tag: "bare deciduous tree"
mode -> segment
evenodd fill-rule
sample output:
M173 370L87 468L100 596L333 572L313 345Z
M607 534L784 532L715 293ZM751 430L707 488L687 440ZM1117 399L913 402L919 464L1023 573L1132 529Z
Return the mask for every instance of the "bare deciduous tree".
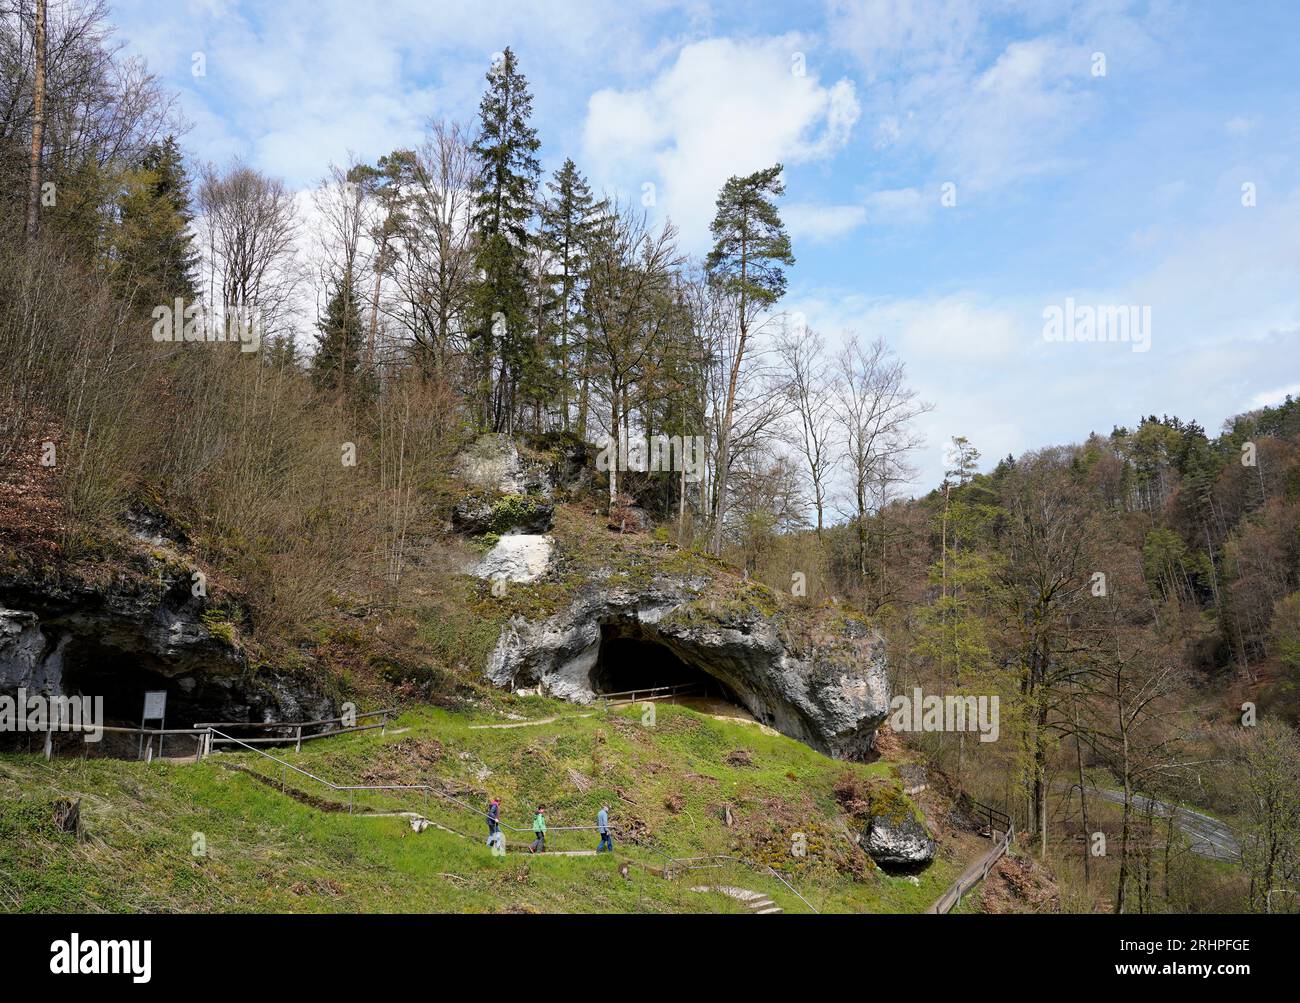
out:
M299 219L293 196L282 182L237 162L223 173L210 166L203 173L198 190L199 225L205 257L203 264L210 302L231 311L256 309L266 335L284 334L292 312L292 301L302 276L296 259Z
M836 418L844 437L844 459L849 485L855 529L858 571L865 583L867 577L868 517L875 496L879 510L883 512L892 485L906 478L906 456L919 444L910 426L913 420L933 407L918 400L916 392L905 384L905 366L880 338L865 346L856 336L849 337L836 358L837 377L834 392L838 407Z
M777 352L787 375L786 397L794 409L789 439L803 461L811 496L816 512L816 532L821 539L831 480L840 459L831 448L835 426L832 381L823 337L806 326L785 329L777 338Z
M593 258L585 303L591 324L589 341L604 383L597 382L599 392L606 396L609 418L608 433L618 453L625 448L631 411L630 393L636 375L650 353L664 341L665 326L673 321L674 271L682 262L676 246L676 229L668 222L656 234L649 229L644 215L614 206ZM609 493L611 508L618 503L617 456L609 469Z
M30 168L26 220L26 229L29 239L33 238L37 227L40 198L45 116L45 95L47 50L46 41L46 0L36 0L35 6L33 47L34 55L33 109L31 135Z

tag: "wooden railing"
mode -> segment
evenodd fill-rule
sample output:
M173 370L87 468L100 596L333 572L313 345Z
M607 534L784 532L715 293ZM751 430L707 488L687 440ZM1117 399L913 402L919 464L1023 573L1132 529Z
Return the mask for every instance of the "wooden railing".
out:
M341 734L378 729L385 731L389 716L396 713L395 707L360 714L347 718L335 718L298 722L225 722L197 723L191 728L154 728L123 726L97 726L69 724L51 721L45 732L44 755L47 760L52 758L54 735L61 732L121 734L138 736L137 758L148 761L162 754L164 737L189 736L195 740L194 758L196 762L212 752L216 745L251 745L255 744L282 745L293 743L296 751L300 751L302 742ZM275 731L283 734L237 739L221 733L222 728L254 729L266 732ZM346 719L357 721L375 717L383 719L377 724L354 725L305 734L303 729L343 723ZM157 753L154 749L155 738L158 743Z
M952 885L925 911L930 914L946 914L959 905L963 896L984 880L995 865L1010 849L1014 836L1014 827L1008 814L967 797L963 799L964 806L975 816L987 819L994 844L992 848L964 871Z
M1000 832L1008 832L1011 828L1011 819L1009 815L1001 810L973 799L967 795L963 795L959 800L959 806L976 818L987 821L987 827L991 833Z
M208 736L202 754L210 753L214 745L233 744L235 740L221 734L221 729L252 729L293 734L265 735L261 737L244 737L238 744L288 744L291 740L295 745L295 750L300 752L302 742L347 733L377 729L386 730L388 717L397 712L394 707L345 717L339 717L298 722L213 722L195 723L194 728L205 732ZM359 721L375 717L383 718L378 724L354 724L332 729L304 734L303 728L323 727L330 725L343 725L347 721Z
M704 684L697 682L686 683L596 694L597 698L603 701L606 707L642 702L662 700L674 700L678 696L699 692Z

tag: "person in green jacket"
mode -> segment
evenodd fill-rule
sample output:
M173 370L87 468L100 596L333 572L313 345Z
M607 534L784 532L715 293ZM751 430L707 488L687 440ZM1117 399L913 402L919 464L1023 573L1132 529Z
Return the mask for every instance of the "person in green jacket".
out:
M545 846L546 823L544 812L544 806L539 805L536 810L533 826L533 830L535 834L535 839L530 846L530 853L544 852Z

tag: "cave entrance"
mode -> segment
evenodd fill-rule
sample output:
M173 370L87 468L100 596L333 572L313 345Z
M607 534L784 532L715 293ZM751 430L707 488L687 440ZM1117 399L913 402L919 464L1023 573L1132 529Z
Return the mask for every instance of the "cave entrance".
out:
M631 691L646 691L670 687L674 689L671 701L707 711L734 710L746 717L741 701L726 684L683 659L665 645L642 635L629 633L626 625L602 624L598 655L590 676L591 686L596 695L627 695Z

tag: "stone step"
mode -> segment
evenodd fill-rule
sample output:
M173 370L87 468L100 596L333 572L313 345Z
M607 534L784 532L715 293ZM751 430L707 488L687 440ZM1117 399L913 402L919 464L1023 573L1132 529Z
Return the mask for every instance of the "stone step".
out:
M767 914L776 914L784 911L767 896L762 893L732 886L693 886L690 891L702 893L716 892L727 896L743 903L754 914L762 915Z

